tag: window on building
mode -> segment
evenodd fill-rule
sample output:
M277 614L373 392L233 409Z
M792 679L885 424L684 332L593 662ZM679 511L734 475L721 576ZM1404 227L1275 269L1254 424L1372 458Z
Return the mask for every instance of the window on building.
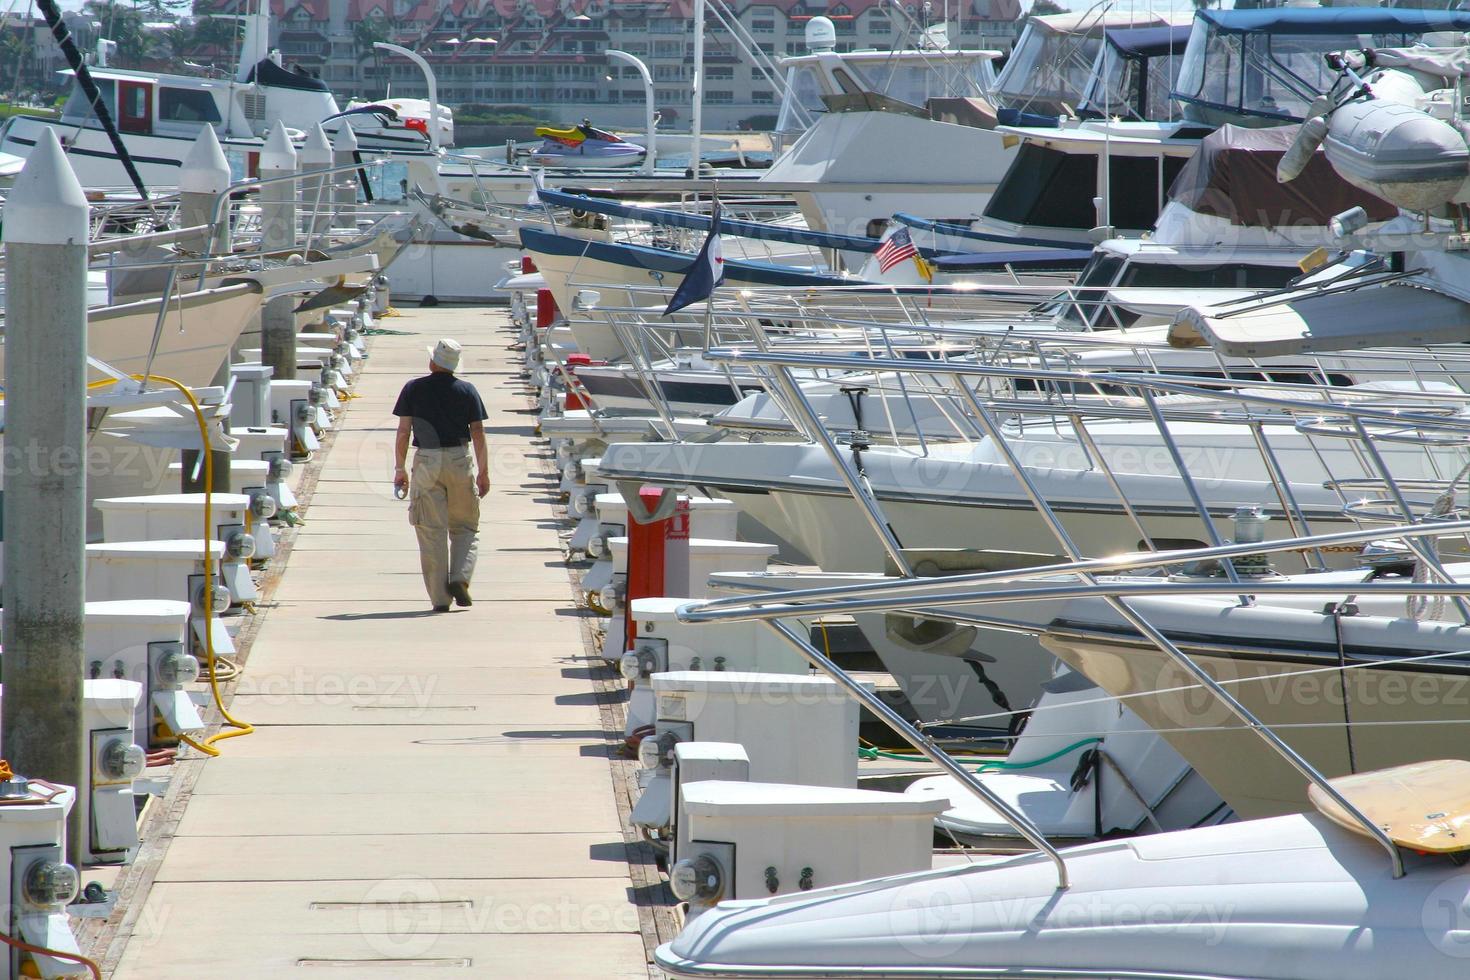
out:
M729 66L707 66L705 70L705 76L706 80L733 80L734 76L734 68Z
M771 34L775 32L775 24L773 19L756 19L751 21L751 32L754 34Z
M728 90L709 90L706 95L706 100L712 104L728 104L733 103L734 99L733 91Z
M672 41L654 41L653 56L657 58L682 58L684 53L684 46L682 42Z
M773 95L770 91L758 90L751 93L751 102L754 104L771 104L773 101Z

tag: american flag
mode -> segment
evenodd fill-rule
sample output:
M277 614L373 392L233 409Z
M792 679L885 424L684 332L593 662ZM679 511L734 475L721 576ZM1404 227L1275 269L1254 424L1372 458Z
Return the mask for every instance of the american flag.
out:
M893 267L903 261L916 257L918 253L907 228L902 228L886 240L875 253L881 273L886 273Z

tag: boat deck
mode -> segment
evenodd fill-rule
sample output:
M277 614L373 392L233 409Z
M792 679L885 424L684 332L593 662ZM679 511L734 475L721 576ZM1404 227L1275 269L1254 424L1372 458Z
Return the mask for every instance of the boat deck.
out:
M535 441L507 315L498 309L439 307L381 321L410 335L374 337L357 392L315 467L316 486L250 649L230 710L257 731L222 743L220 758L179 763L173 790L149 823L157 835L123 877L113 931L92 948L117 980L265 977L297 967L323 966L330 977L443 977L649 978L610 755L622 732L612 730L596 686L607 670L589 656L558 542L545 446ZM441 336L456 336L466 348L463 373L487 402L494 485L484 503L474 607L436 615L428 609L405 503L391 496L392 405L402 383L425 370L425 347Z

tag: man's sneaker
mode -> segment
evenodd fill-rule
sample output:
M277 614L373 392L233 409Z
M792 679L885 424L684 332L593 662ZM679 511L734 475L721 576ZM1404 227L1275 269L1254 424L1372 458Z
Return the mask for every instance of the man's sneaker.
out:
M472 600L466 583L458 582L450 582L447 589L459 607L468 607L472 605Z
M447 613L450 608L448 605L436 605L432 607L432 611L436 613Z

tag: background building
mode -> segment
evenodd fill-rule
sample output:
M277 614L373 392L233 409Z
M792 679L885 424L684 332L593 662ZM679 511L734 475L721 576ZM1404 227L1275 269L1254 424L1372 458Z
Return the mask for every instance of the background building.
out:
M570 123L586 117L606 126L641 127L645 95L635 70L610 63L603 52L618 48L646 61L655 79L656 104L668 129L688 126L693 58L693 0L275 0L277 41L286 62L319 74L340 97L427 96L426 84L419 69L405 59L372 50L372 42L384 39L419 52L435 69L441 102L459 108L467 121L492 110L503 117L510 108L535 121ZM752 0L732 10L762 53L772 57L804 52L804 26L812 16L827 16L836 24L839 51L867 48L884 50L916 43L912 21L877 0ZM705 115L707 129L764 128L774 122L774 90L710 15L706 34ZM947 0L950 38L960 46L1008 48L1019 26L1020 0ZM935 22L943 19L942 1L917 14Z

